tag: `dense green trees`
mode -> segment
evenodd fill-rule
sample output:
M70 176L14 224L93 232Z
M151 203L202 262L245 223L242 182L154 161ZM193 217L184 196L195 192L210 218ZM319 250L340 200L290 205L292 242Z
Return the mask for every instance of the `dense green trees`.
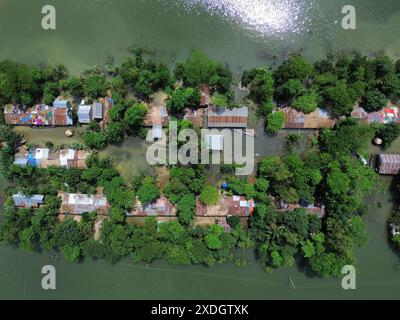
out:
M197 87L200 85L206 84L215 88L219 92L225 94L229 93L231 90L231 86L233 79L233 75L227 66L220 62L216 62L210 59L200 50L193 50L189 58L185 62L176 64L175 75L177 79L182 79L185 85L191 87Z
M379 111L380 110L387 105L388 99L386 96L377 89L372 89L374 90L369 91L364 98L363 105L364 109L369 112Z
M92 123L92 124L83 134L83 140L86 146L90 148L97 149L99 150L105 148L107 144L107 137L104 133L100 131L100 128L97 123Z
M206 185L208 186L205 186L200 195L200 200L206 205L213 205L217 204L219 197L218 191L216 187L210 185Z
M293 104L293 106L296 110L304 112L306 114L310 113L316 110L318 106L318 97L316 93L312 91L310 92L305 94L294 99Z
M271 113L267 116L266 121L266 131L270 133L275 133L282 129L283 129L285 122L285 113L281 111L278 111Z
M308 267L324 277L340 275L341 266L354 262L354 249L365 241L365 226L361 218L365 208L365 198L374 186L376 175L356 158L356 154L363 154L367 145L374 136L380 137L387 147L400 133L397 125L362 125L351 119L339 120L335 129L322 129L313 150L300 155L290 152L282 157L271 157L260 160L256 181L229 176L233 166L221 168L227 176L228 194L237 194L256 201L255 213L250 218L249 229L244 229L237 217L227 219L233 230L229 234L219 225L193 227L197 196L206 206L218 202L218 189L207 184L204 168L200 166L175 166L170 168L170 179L163 192L177 208L178 220L158 225L156 219L147 219L142 226L125 223L125 214L133 208L135 199L139 198L144 206L160 197L160 191L151 177L139 177L131 183L126 182L112 165L112 160L91 156L86 170L57 168L40 169L29 167L23 168L12 165L14 154L21 138L6 126L0 126L0 158L2 171L14 186L8 192L22 191L28 194L45 194L45 206L38 209L15 209L10 200L6 202L4 220L0 226L0 240L19 245L23 250L57 249L68 261L78 261L87 256L104 259L113 263L124 257L149 263L162 257L172 264L186 264L190 263L211 265L232 259L232 248L248 248L256 244L257 255L269 271L277 267L293 265L296 257L301 257ZM336 116L349 115L358 98L367 111L378 110L399 92L399 64L384 56L368 59L357 52L350 56L343 54L333 55L312 65L299 55L292 55L276 69L258 68L245 72L241 84L249 88L249 98L258 104L258 114L266 118L266 130L276 132L283 127L286 115L276 109L275 102L288 104L305 113L313 112L318 106L327 108ZM116 68L115 77L108 84L100 68L86 68L80 77L69 77L62 66L38 69L6 61L0 62L0 103L16 102L29 104L40 101L49 103L63 91L77 97L87 95L91 98L102 97L107 89L111 87L115 104L110 113L111 122L104 131L93 121L83 135L85 145L99 150L109 143L120 143L126 134L141 135L147 108L145 104L125 100L128 89L132 89L139 98L148 99L155 91L172 87L175 79L166 66L146 60L137 52L136 57L126 59ZM175 75L178 80L183 80L183 87L170 92L167 108L172 114L180 115L184 108L197 108L200 97L198 86L204 84L211 85L216 105L231 105L233 77L227 66L211 60L199 51L194 51L184 63L176 65ZM102 186L110 204L110 218L104 221L99 241L94 241L93 232L96 213L86 213L80 222L69 220L60 223L58 218L59 200L56 196L58 190L94 194ZM326 215L322 220L304 209L309 204L325 204ZM275 204L294 204L303 206L291 211L277 210ZM187 121L180 121L180 129L193 126ZM392 222L397 222L397 214L393 214ZM398 235L392 239L400 243Z
M391 124L384 124L386 125L381 124L377 125L375 136L383 140L383 146L385 149L390 147L393 142L400 136L400 127L398 124L394 123L389 123Z
M5 103L21 103L28 106L36 102L40 102L45 94L48 101L50 97L55 95L59 90L59 82L67 78L68 73L64 65L58 65L54 67L40 68L32 67L7 60L0 61L0 102Z
M150 95L159 90L164 90L172 86L174 82L173 76L167 66L163 64L158 64L151 61L145 61L143 58L140 49L136 54L135 59L129 58L125 59L116 69L116 74L123 80L124 84L133 88L137 96L147 99Z
M256 104L262 104L270 102L272 99L274 91L274 79L271 70L264 68L257 68L244 73L242 77L242 84L249 87L249 98L253 100Z
M84 88L82 82L80 78L75 76L71 76L70 78L60 81L60 88L66 92L69 92L72 96L76 97L80 97L84 96Z
M102 75L94 75L83 79L83 85L85 94L93 99L98 99L96 98L104 97L106 94L108 87L105 77Z
M200 91L197 89L192 88L179 88L172 92L167 101L167 108L172 114L181 115L183 111L187 108L194 109L198 108L200 103L200 96L201 98Z
M360 216L365 210L364 200L374 187L377 175L355 158L354 152L363 153L367 144L374 134L374 129L369 126L359 124L354 120L347 120L340 123L335 129L323 130L320 137L319 150L305 154L301 157L293 153L281 158L275 157L265 158L258 165L258 180L255 186L257 190L265 190L279 201L286 203L322 203L326 205L326 217L321 220L317 216L309 214L302 208L287 212L277 212L272 201L260 192L256 192L257 205L255 214L251 219L251 232L257 243L258 252L268 271L278 267L292 265L296 254L300 253L308 263L309 267L323 277L340 276L342 267L355 262L354 249L366 242L365 225Z
M126 126L127 131L131 134L138 134L142 128L143 127L143 123L148 110L147 109L146 105L138 103L134 104L126 110L124 118L124 122Z
M137 191L137 194L143 206L147 206L146 205L151 203L157 199L159 198L160 194L158 186L155 183L153 178L151 177L145 177L141 183L141 184Z

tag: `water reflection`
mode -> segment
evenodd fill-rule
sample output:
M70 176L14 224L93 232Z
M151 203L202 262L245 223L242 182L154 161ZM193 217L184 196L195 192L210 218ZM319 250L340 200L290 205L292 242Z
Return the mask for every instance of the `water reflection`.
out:
M293 33L301 33L308 32L312 23L310 11L318 6L314 2L301 0L172 0L167 2L170 5L177 6L193 13L199 12L199 10L203 10L207 12L211 15L218 15L229 21L239 24L243 28L256 32L260 34L269 36L273 35L282 37L283 35Z

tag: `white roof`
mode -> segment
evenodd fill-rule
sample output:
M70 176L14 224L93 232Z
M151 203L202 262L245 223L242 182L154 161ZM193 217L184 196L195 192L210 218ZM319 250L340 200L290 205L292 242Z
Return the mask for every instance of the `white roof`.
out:
M75 150L73 149L65 149L60 151L60 162L61 166L67 166L68 164L68 160L73 160L75 156Z
M93 205L94 203L94 197L83 194L69 194L69 201L68 199L69 204L74 205Z
M222 135L206 135L206 138L207 148L210 150L222 151L223 150L223 146L224 136Z
M44 159L48 159L50 150L49 149L41 148L37 148L35 151L35 159L39 159L37 160Z
M79 108L78 113L90 113L92 106L90 105L80 105Z
M249 207L249 205L248 201L240 201L240 207Z

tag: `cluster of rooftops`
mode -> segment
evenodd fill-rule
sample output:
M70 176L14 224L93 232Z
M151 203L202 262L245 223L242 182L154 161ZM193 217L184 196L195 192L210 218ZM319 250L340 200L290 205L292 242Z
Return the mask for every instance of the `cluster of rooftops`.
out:
M70 148L66 148L53 150L46 148L33 148L29 149L24 146L20 146L15 156L14 164L23 167L27 166L43 168L47 168L51 166L59 167L72 168L78 168L82 169L86 168L86 160L90 153L84 150L79 150Z
M6 105L4 110L5 122L12 125L55 126L69 126L73 125L71 102L60 97L54 101L52 106L41 104L36 105L30 108L20 105ZM183 116L199 127L220 128L248 128L248 107L231 108L219 108L212 105L211 90L207 85L200 86L201 94L199 109L195 110L186 109ZM332 128L337 120L326 110L319 108L307 115L288 106L283 106L278 109L285 113L285 129L307 129ZM82 124L87 124L94 120L107 122L108 112L113 105L113 98L105 97L88 105L83 99L77 109L78 122ZM366 123L400 123L398 107L390 102L379 111L368 113L361 106L356 106L350 116ZM161 105L155 104L150 105L145 121L145 126L153 128L153 134L155 138L162 138L162 128L168 126L169 120L168 112L165 103Z
M336 122L336 121L328 111L319 108L315 111L309 114L305 114L290 107L285 107L281 109L285 114L285 129L310 129L329 128L333 128ZM389 101L387 106L383 107L380 111L368 113L360 106L355 107L351 114L351 118L358 119L363 123L380 123L385 124L396 123L400 123L398 107Z
M203 204L197 196L196 201L195 223L219 223L227 228L228 224L226 219L231 216L235 216L246 219L253 214L256 204L253 199L247 199L243 196L235 195L229 195L223 192L217 204L208 206ZM71 217L80 216L87 212L96 212L101 216L107 216L110 206L102 188L97 188L96 194L92 195L63 192L58 192L58 196L61 200L60 217L73 216ZM168 198L163 195L151 203L143 205L137 197L133 209L126 212L126 216L139 218L154 217L161 221L169 221L177 218L177 210L174 204L170 202ZM19 208L37 208L44 204L44 195L36 195L28 196L21 193L17 193L12 196L15 206ZM287 211L302 207L306 209L311 214L315 214L321 217L324 215L324 207L305 205L288 205L282 204L278 207L278 211Z
M72 105L71 101L61 98L57 98L52 104L52 106L44 104L39 104L29 107L22 105L9 104L4 107L4 117L6 124L15 125L37 126L38 127L44 126L48 127L63 126L73 126L74 124L72 113ZM86 104L83 99L78 108L77 114L79 123L86 124L90 123L93 120L101 121L108 118L108 111L113 105L113 100L107 97L91 104Z
M73 125L71 102L59 98L54 101L52 106L41 104L28 108L18 105L6 105L4 111L5 123L13 125L54 126L68 126ZM230 109L224 108L218 108L212 105L210 90L207 86L202 86L200 108L196 110L186 109L183 117L199 127L220 128L248 128L248 107L242 107ZM52 150L45 148L36 148L28 149L22 145L16 154L14 164L21 166L31 166L45 168L52 166L71 168L86 168L87 151L68 148L57 150ZM197 196L196 205L195 223L219 223L228 231L229 227L226 218L232 216L247 218L253 213L256 204L253 199L247 200L244 196L232 195L222 193L218 204L211 206L205 206ZM100 216L107 216L110 206L102 188L98 188L96 195L66 193L60 191L57 196L61 199L60 216L80 216L84 213L96 211ZM279 108L285 113L285 129L307 129L330 128L334 126L336 121L327 111L319 109L309 114L305 114L290 107ZM139 199L135 199L134 209L126 212L127 217L143 217L154 216L160 221L166 221L176 218L177 209L164 195L147 205L142 204ZM82 100L77 113L78 121L83 124L87 124L94 120L108 123L108 111L113 107L113 100L109 98L104 98L92 104L87 104ZM383 123L399 123L398 107L390 103L379 112L368 113L360 107L355 108L350 116L366 123L378 122ZM152 127L153 138L162 138L164 127L168 126L169 116L165 105L151 104L144 123L148 127ZM400 155L386 154L380 154L378 161L380 174L398 174L400 170ZM38 195L28 196L18 192L12 196L15 206L19 208L35 208L41 206L44 202L44 195ZM280 202L275 204L278 211L286 211L302 208L306 209L309 214L315 214L321 218L326 214L324 205L304 204L287 204ZM210 135L207 137L209 149L222 150L224 136Z
M57 99L53 102L53 106L49 106L44 104L38 104L32 107L28 108L22 105L17 105L9 104L4 107L4 117L6 124L15 125L49 126L69 126L73 125L72 111L70 106L70 102L66 100Z

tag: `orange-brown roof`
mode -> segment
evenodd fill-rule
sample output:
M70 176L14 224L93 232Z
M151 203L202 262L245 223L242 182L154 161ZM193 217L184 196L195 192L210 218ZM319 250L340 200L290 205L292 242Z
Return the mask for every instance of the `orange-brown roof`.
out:
M144 122L145 126L152 126L156 125L167 126L168 124L169 117L168 116L167 107L163 106L152 105L149 110L147 114Z
M289 107L287 107L282 110L285 114L285 129L309 129L330 128L334 127L335 123L335 119L331 118L328 113L320 109L318 109L313 112L309 114L305 114L294 109Z

